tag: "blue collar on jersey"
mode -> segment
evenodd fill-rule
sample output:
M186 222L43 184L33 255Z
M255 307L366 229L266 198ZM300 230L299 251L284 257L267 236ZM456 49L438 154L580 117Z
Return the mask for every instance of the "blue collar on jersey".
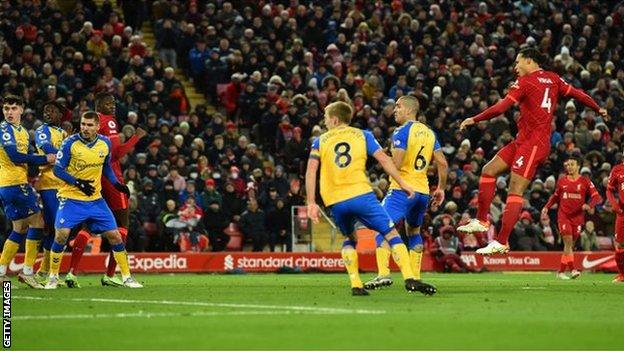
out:
M78 133L78 137L83 144L90 148L99 140L99 136L97 133L96 136L93 141L89 141L83 138L80 133Z
M19 131L21 131L22 125L21 127L21 123L20 125L16 125L11 123L7 121L6 123L15 128Z

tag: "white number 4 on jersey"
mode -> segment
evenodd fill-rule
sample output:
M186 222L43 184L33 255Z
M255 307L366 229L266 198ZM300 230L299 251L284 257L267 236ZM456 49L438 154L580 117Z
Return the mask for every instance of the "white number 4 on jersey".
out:
M521 168L524 162L523 157L524 156L520 156L515 162L515 167L517 168Z
M550 96L549 98L549 89L551 88L546 88L545 92L544 93L543 100L540 107L543 108L547 109L548 113L552 112L551 111L552 103Z

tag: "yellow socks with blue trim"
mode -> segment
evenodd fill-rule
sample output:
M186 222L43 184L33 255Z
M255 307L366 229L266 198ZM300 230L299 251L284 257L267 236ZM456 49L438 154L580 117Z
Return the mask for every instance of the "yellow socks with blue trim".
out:
M421 280L421 266L423 251L424 250L422 237L419 233L415 235L409 236L408 241L411 268L413 273L416 280Z
M65 247L66 246L55 241L54 241L51 248L50 257L50 266L49 275L52 279L52 277L58 277L61 264L63 256L63 252Z
M28 231L26 236L25 253L23 272L26 275L33 275L34 273L33 267L35 263L38 253L39 245L43 232L43 228L30 228Z
M49 271L50 267L50 259L51 247L54 240L54 235L50 234L48 234L43 240L43 258L37 272L38 274L42 274L47 275Z
M386 243L383 236L381 234L377 234L375 238L376 240L376 261L378 269L378 276L383 277L390 275L389 262L391 254L392 254L390 249Z
M14 231L12 231L6 241L5 241L1 256L0 257L0 276L4 276L7 272L7 268L9 264L13 259L19 249L20 244L25 240L25 234L21 234Z
M125 249L125 244L124 246L123 242L118 244L112 245L112 250L114 258L120 268L121 272L122 280L126 281L125 280L130 277L130 273L128 260L127 253Z
M389 242L391 249L393 258L395 262L399 267L404 280L409 279L413 279L414 277L412 270L410 266L410 259L409 254L405 245L399 236L396 235L387 241Z
M343 247L341 251L341 255L345 266L349 276L352 288L363 288L363 284L360 278L359 274L358 255L356 249L356 243L351 240L345 240L343 243Z

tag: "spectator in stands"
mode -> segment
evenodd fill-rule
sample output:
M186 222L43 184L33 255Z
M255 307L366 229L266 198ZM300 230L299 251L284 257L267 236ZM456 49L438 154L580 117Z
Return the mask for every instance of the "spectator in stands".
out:
M285 246L286 251L292 251L291 219L291 214L288 208L286 207L283 199L278 198L276 202L275 207L269 210L266 217L266 222L269 233L269 246L272 253L276 247L280 247L283 252Z
M597 235L595 229L594 222L590 221L587 221L584 226L580 234L580 239L577 243L577 249L583 251L594 251L598 250Z
M225 234L224 231L230 223L230 219L222 212L220 201L214 198L208 202L208 207L204 217L204 225L208 235L210 244L213 252L223 251L227 245L230 239L229 235Z
M433 254L437 262L443 266L444 272L467 273L466 272L474 271L463 262L461 258L461 244L458 237L455 234L455 229L451 226L446 225L440 229L440 235L435 240L435 242Z
M253 245L253 251L258 252L263 251L268 241L268 234L266 228L266 217L264 212L259 207L257 201L249 199L246 211L240 216L239 225L245 236L245 240L250 240Z

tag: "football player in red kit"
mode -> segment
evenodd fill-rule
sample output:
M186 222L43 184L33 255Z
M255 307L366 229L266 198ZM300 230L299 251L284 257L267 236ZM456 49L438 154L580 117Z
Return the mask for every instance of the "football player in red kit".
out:
M573 245L580 235L580 231L585 222L585 211L593 211L596 205L602 202L602 198L589 178L580 175L579 171L581 164L580 157L572 156L565 161L565 167L567 175L560 178L557 183L556 189L542 210L542 215L547 215L548 210L554 205L558 204L557 219L559 231L564 243L564 249L561 258L561 265L556 277L562 279L574 279L580 277L580 272L574 268ZM565 273L568 268L571 272L570 277ZM589 203L586 202L589 197Z
M615 231L615 257L617 266L619 273L613 280L614 283L619 283L624 282L624 164L617 164L612 170L609 179L607 189L607 199L612 206L616 214Z
M479 182L477 218L472 220L466 225L458 227L458 230L470 233L487 231L489 227L487 217L496 189L495 180L498 175L511 169L511 176L506 203L502 219L502 224L497 240L492 241L486 247L476 250L478 254L488 254L505 253L509 251L508 238L520 215L523 204L523 195L535 174L538 166L547 159L550 152L551 124L559 96L572 97L604 116L608 116L606 110L600 108L592 98L582 91L568 84L555 73L544 70L540 67L545 57L535 48L525 48L518 53L514 68L519 78L512 84L505 98L474 117L465 119L460 125L461 129L503 114L515 103L519 103L520 117L517 122L518 132L516 139L501 149L492 160L484 166Z
M95 111L100 115L100 128L97 133L106 136L110 139L112 149L110 162L117 178L123 183L123 178L120 159L130 152L141 138L148 133L140 127L136 129L136 134L122 144L119 134L121 130L115 117L116 101L112 94L104 92L97 95L95 99ZM128 199L126 195L115 188L108 180L103 177L102 182L102 193L103 197L115 216L119 231L125 244L128 233L129 218ZM76 270L88 241L90 234L84 229L78 233L73 242L70 270L66 282L68 287L79 287L75 277ZM124 286L120 279L115 278L116 261L111 257L108 262L107 271L101 280L103 286Z

